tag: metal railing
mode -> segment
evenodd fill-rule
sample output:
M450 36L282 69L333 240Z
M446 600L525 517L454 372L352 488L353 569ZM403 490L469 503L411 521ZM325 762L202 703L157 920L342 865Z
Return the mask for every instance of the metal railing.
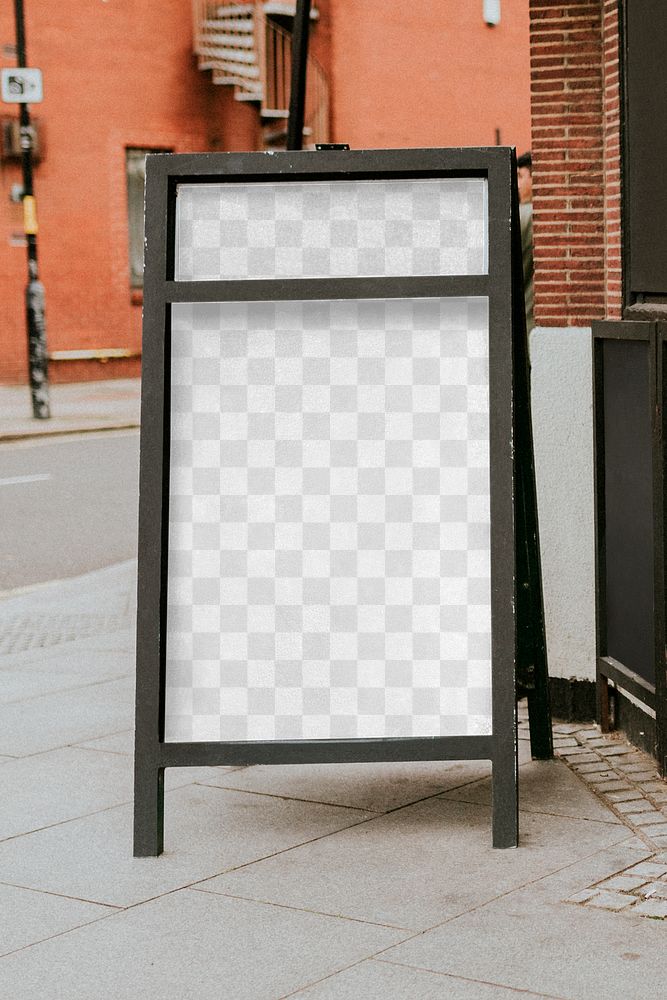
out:
M234 0L193 0L193 48L199 59L200 69L212 69L214 82L234 85L239 100L257 100L265 123L275 119L287 119L290 100L292 41L291 34L267 16L262 0L244 3ZM323 69L313 55L308 56L304 131L304 144L309 146L329 140L329 85Z

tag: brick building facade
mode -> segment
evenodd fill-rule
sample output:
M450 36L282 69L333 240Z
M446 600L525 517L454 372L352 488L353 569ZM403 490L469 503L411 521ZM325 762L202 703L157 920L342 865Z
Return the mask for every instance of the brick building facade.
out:
M530 0L530 36L536 327L531 334L532 392L550 663L558 711L578 717L595 716L596 680L602 705L610 678L616 686L616 718L667 768L667 678L664 667L664 589L662 440L667 429L662 408L661 340L667 315L667 186L664 181L664 161L667 154L667 81L662 56L667 30L667 7L662 0Z
M138 374L141 345L140 230L136 217L141 197L141 155L147 150L249 150L280 144L285 125L284 46L295 4L273 0L254 3L206 3L194 0L151 0L140 5L129 0L74 0L62 5L26 0L27 60L44 71L44 103L33 106L43 153L34 173L38 208L40 269L46 292L47 333L52 381ZM360 147L492 145L498 141L525 149L529 143L528 0L502 4L499 24L486 24L484 0L451 0L443 5L424 0L388 6L380 0L317 0L310 48L321 69L320 82L328 91L326 108L312 128L325 129L327 138ZM0 163L0 381L19 382L27 380L23 299L26 277L21 205L10 201L11 188L21 181L20 161L5 148ZM0 40L3 66L14 65L12 4L0 9ZM6 104L0 110L4 120L16 117L16 106ZM263 24L261 59L256 54L258 20Z
M597 318L620 318L622 307L621 240L621 110L619 52L619 0L567 3L552 0L530 0L531 91L536 322L543 327L585 326Z

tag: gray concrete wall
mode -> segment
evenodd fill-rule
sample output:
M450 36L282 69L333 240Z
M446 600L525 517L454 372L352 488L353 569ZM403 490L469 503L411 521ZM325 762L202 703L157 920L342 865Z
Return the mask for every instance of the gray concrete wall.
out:
M550 676L586 680L595 680L595 587L594 564L593 450L591 328L537 328L530 335L533 422L549 668Z

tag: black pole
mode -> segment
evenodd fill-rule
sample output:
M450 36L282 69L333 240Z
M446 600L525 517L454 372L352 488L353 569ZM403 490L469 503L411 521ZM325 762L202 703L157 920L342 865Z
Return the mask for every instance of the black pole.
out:
M50 414L45 315L45 300L44 287L39 279L37 249L37 225L33 184L33 161L32 157L34 134L31 125L28 103L20 103L20 134L22 154L24 226L27 244L28 281L26 289L26 311L28 342L29 370L33 417L37 419L48 419ZM16 29L17 67L26 67L26 49L23 0L14 0Z
M301 150L303 145L303 136L309 33L311 0L297 0L292 39L292 64L290 98L287 141L287 150Z

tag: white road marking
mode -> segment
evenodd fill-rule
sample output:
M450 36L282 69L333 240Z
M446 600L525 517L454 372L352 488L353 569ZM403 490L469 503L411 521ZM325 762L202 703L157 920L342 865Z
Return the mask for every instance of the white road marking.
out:
M0 486L3 486L20 484L37 482L51 479L51 474L36 474L34 475L18 476L14 477L2 478L0 480Z

